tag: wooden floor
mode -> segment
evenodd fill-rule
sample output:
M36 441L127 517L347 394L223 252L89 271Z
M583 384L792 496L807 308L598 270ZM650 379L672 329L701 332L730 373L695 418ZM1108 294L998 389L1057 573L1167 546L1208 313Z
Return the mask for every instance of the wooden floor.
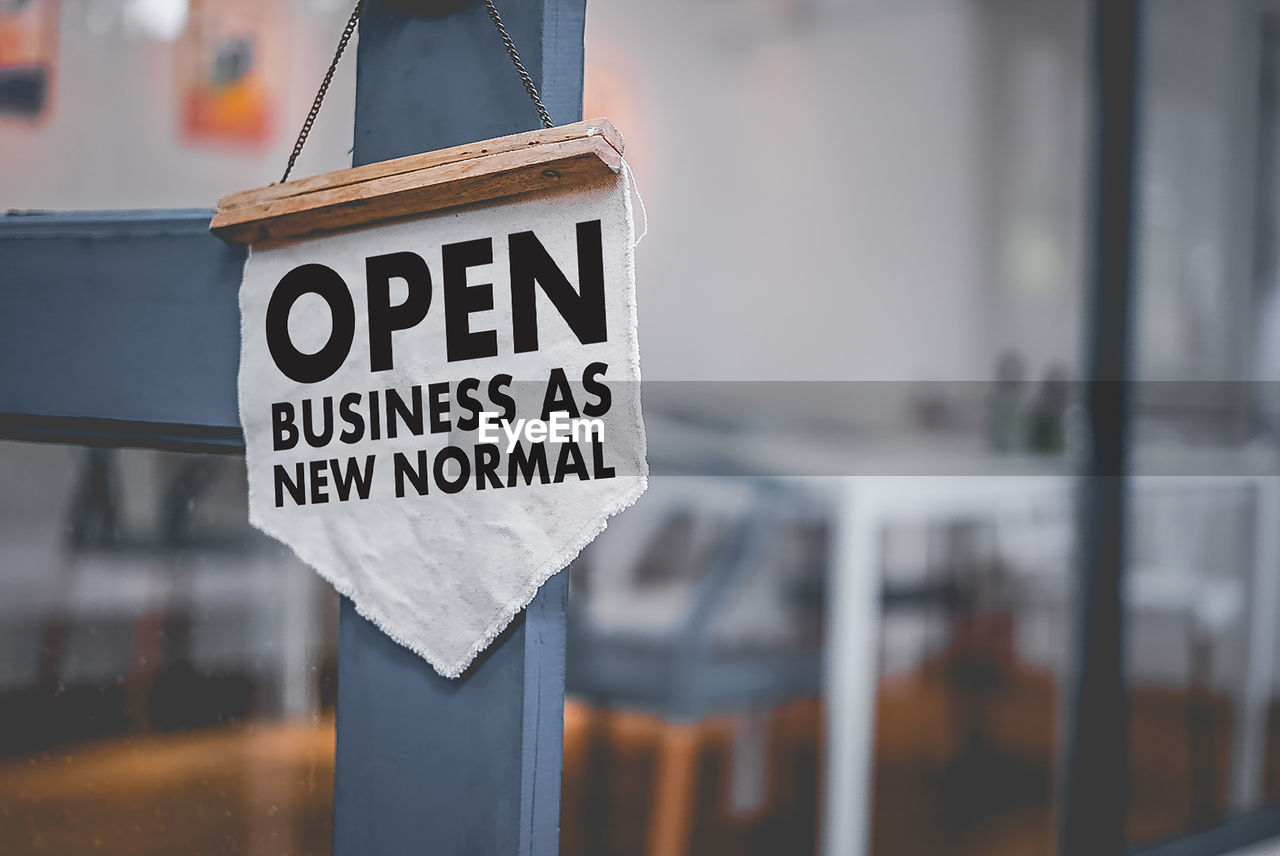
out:
M258 728L231 726L170 735L118 738L0 761L0 855L117 856L327 854L331 829L333 721L324 719ZM823 710L816 700L786 705L769 716L764 802L753 812L735 813L728 808L733 717L675 727L642 713L603 713L572 702L567 706L562 851L567 856L795 856L816 852ZM957 699L935 675L883 684L879 701L873 851L894 856L1048 856L1052 854L1053 692L1047 676L1023 675L979 701ZM1175 832L1194 823L1193 760L1186 695L1143 691L1134 695L1132 739L1134 796L1130 830L1135 841ZM1209 798L1220 805L1225 786L1230 710L1220 700L1209 706ZM1272 728L1268 769L1270 797L1280 800L1280 730Z
M240 854L258 856L329 853L331 832L334 735L332 719L256 729L233 727L174 735L109 740L96 745L70 748L0 763L0 854L35 854L123 856Z
M983 694L958 694L938 669L881 684L878 700L872 853L901 856L1053 856L1056 818L1053 809L1056 698L1049 674L1013 672ZM769 755L769 788L765 808L755 815L735 816L726 809L733 720L726 718L706 723L694 760L682 766L693 771L691 784L674 785L664 757L670 750L669 726L654 718L630 713L605 715L570 705L567 717L562 852L566 856L748 856L815 853L823 715L818 702L801 702L775 712ZM1203 728L1191 731L1196 708L1185 692L1140 689L1132 694L1130 840L1136 843L1176 834L1220 818L1225 804L1231 723L1230 708L1224 699L1199 699ZM1267 799L1280 802L1280 717L1273 717L1269 746ZM657 822L673 815L662 807L674 787L686 810L674 824ZM669 844L673 826L683 847Z

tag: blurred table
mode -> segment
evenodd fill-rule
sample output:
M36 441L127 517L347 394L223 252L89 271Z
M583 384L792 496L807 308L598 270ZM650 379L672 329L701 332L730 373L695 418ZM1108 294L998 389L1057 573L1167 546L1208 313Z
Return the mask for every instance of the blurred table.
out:
M851 476L841 479L835 493L834 536L830 582L826 682L827 736L822 838L824 852L830 856L860 856L868 851L871 815L881 596L882 543L879 532L887 521L904 516L931 517L1024 509L1030 502L1066 506L1070 498L1070 477L1059 474L1019 475L887 476Z
M883 559L882 527L893 519L955 516L971 519L1022 511L1038 504L1060 510L1074 530L1073 488L1077 481L1070 458L993 455L974 434L827 427L813 434L772 425L723 427L654 419L649 433L651 454L660 448L675 469L693 467L724 475L761 475L802 482L826 494L831 502L834 540L829 583L825 675L827 738L822 828L823 852L831 856L864 856L869 846ZM1265 445L1238 447L1193 447L1172 443L1142 446L1133 453L1134 490L1219 487L1245 489L1253 493L1253 557L1241 602L1246 646L1244 669L1236 683L1230 771L1229 808L1236 811L1257 807L1263 785L1268 714L1272 688L1280 607L1280 456ZM1204 605L1194 601L1203 592L1183 579L1161 579L1160 569L1130 569L1126 593L1126 608L1167 613L1172 609L1205 612L1231 599L1216 593ZM1021 594L1060 610L1070 609L1070 577L1064 586L1035 581Z
M823 822L823 851L830 856L859 856L867 852L870 828L881 598L882 528L888 521L905 518L996 517L1033 508L1056 509L1069 517L1076 480L1064 465L987 458L988 473L978 473L968 465L951 466L949 475L853 475L840 478L834 492L834 543L830 587L826 681L827 757ZM1189 474L1136 476L1134 490L1188 486L1242 487L1254 491L1254 551L1246 620L1247 645L1244 671L1236 691L1235 724L1232 737L1231 806L1237 809L1254 808L1261 793L1268 712L1276 642L1276 616L1280 610L1280 489L1273 461L1268 457L1258 472L1217 475L1223 468L1211 466ZM1171 587L1155 584L1146 577L1132 581L1126 596L1128 608L1167 608ZM1195 592L1188 590L1177 600L1188 608L1195 607ZM1055 595L1064 609L1069 602L1069 590ZM1144 467L1139 461L1138 470L1162 471L1159 465ZM1194 469L1184 458L1177 465L1185 471Z

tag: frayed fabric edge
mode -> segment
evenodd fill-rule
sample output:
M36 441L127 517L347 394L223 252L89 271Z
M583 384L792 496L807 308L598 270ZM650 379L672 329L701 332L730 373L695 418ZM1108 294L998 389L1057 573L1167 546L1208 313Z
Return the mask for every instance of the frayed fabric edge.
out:
M350 600L358 613L395 642L428 662L440 677L455 679L461 677L478 656L490 647L521 611L527 608L543 585L556 574L563 570L597 537L606 529L610 518L633 505L647 491L648 477L647 471L639 477L637 484L616 500L574 538L568 545L530 577L464 656L450 659L433 652L426 646L399 633L381 611L366 602L349 579L328 571L305 549L282 539L251 512L248 521L256 529L286 546L311 569L332 585L337 592Z

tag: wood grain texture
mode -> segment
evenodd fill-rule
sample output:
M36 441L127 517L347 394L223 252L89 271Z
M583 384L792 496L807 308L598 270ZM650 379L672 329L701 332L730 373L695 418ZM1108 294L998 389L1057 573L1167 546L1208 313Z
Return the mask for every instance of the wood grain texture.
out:
M593 182L617 173L621 166L623 138L607 120L599 119L545 130L523 133L375 163L233 194L221 200L209 228L230 244L258 244L306 237L444 210Z
M489 155L600 136L621 154L624 148L622 136L605 117L546 129L542 129L391 159L243 191L226 196L218 203L219 210L250 206L399 174L413 172L430 167L470 160Z

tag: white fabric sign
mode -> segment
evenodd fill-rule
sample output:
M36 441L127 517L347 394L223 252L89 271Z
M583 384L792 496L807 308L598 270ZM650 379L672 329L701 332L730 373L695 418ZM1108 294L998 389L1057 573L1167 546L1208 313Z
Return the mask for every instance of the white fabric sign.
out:
M252 250L241 287L242 343L239 391L253 525L289 546L392 638L421 655L442 675L456 678L532 598L540 585L565 565L646 488L645 436L640 407L631 207L627 175L591 186Z

